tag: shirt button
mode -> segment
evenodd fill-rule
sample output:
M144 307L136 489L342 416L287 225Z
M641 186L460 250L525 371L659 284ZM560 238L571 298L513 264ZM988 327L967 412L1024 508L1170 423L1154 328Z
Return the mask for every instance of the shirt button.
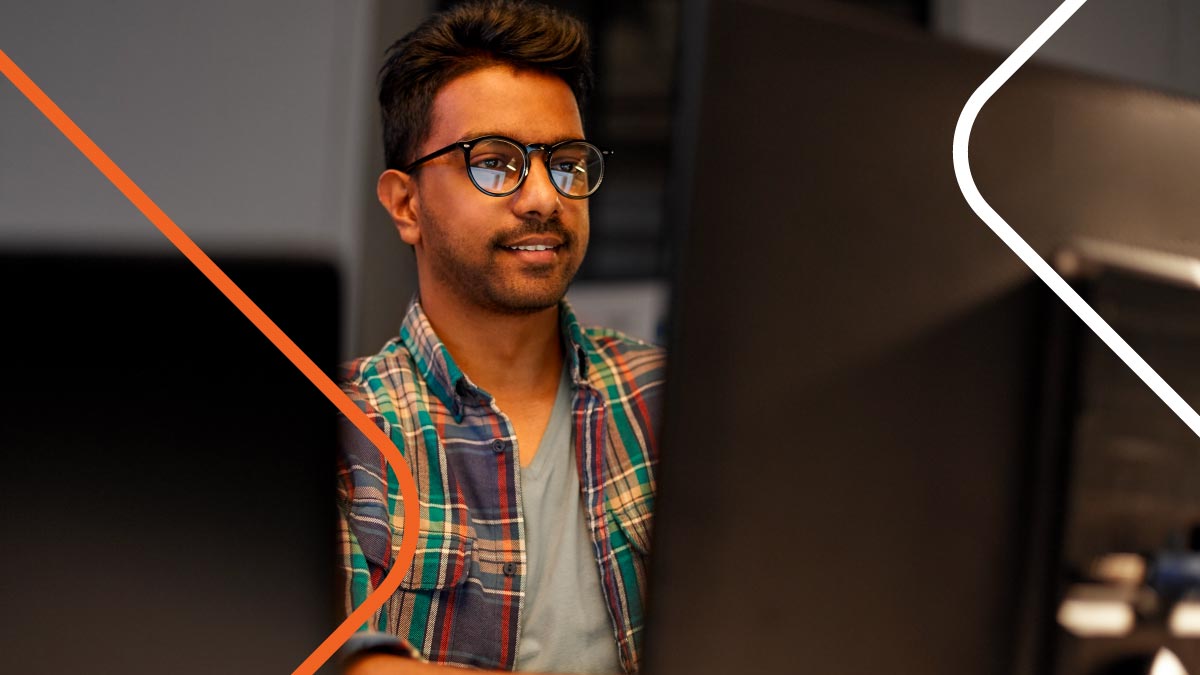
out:
M503 572L505 576L513 576L516 572L516 564L511 562L504 564L503 568Z
M502 439L495 439L492 444L493 448L496 453L502 453L508 448L508 443Z

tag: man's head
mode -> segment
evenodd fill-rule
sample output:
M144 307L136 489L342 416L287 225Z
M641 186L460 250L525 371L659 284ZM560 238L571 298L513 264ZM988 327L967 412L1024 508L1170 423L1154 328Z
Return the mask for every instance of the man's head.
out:
M403 240L415 247L422 299L507 313L533 312L555 306L584 257L588 236L587 199L569 199L554 188L541 150L534 150L528 162L528 177L518 190L500 197L486 194L472 182L463 152L457 148L411 167L413 161L455 143L493 134L510 138L521 144L551 144L584 137L579 108L591 85L587 35L582 23L548 7L520 2L487 2L460 5L432 18L393 46L379 78L387 169L379 179L378 197L393 218ZM479 169L496 161L481 157Z

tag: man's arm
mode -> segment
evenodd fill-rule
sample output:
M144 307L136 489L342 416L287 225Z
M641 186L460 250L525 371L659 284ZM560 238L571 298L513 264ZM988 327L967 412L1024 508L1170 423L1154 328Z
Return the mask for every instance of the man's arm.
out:
M356 490L362 482L371 494L383 494L387 490L365 467L374 465L370 462L379 454L344 417L339 416L340 434L340 446L338 456L337 497L338 520L339 572L342 583L343 611L347 617L370 596L374 589L370 567L352 523L355 519L354 508ZM369 656L385 656L421 663L415 659L396 657L397 653L408 653L416 657L417 652L404 640L396 636L374 631L363 631L353 635L342 649L342 658L354 663ZM373 626L377 622L373 618L370 622Z
M447 675L447 670L452 667L423 662L413 659L387 654L367 654L353 659L344 670L344 675Z
M346 675L449 675L450 671L463 671L463 667L451 666L429 663L390 654L366 654L353 660L344 671ZM478 672L501 672L499 671L474 671Z
M344 671L344 675L448 675L468 670L473 673L504 673L508 675L522 675L519 673L510 673L503 671L470 669L460 666L442 665L423 662L413 659L386 654L368 654L354 659Z

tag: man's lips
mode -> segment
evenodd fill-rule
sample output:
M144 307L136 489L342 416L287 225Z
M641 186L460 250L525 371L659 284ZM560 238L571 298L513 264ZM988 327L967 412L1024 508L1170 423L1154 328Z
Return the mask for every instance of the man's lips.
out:
M521 263L540 267L556 264L561 260L559 253L566 249L566 244L561 238L542 235L541 236L525 237L501 244L498 248Z
M513 251L534 252L556 251L563 246L563 241L557 237L537 236L532 237L526 237L499 245L504 249Z
M556 251L560 246L538 245L516 245L514 246L508 246L502 247L509 250L520 251Z

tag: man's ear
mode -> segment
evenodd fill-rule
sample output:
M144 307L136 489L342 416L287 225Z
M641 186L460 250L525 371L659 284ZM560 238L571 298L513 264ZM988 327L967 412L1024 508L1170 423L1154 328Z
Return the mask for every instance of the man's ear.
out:
M388 169L381 174L377 182L377 198L391 217L403 241L409 245L416 246L420 239L420 230L416 215L416 202L415 185L412 176L393 169Z

